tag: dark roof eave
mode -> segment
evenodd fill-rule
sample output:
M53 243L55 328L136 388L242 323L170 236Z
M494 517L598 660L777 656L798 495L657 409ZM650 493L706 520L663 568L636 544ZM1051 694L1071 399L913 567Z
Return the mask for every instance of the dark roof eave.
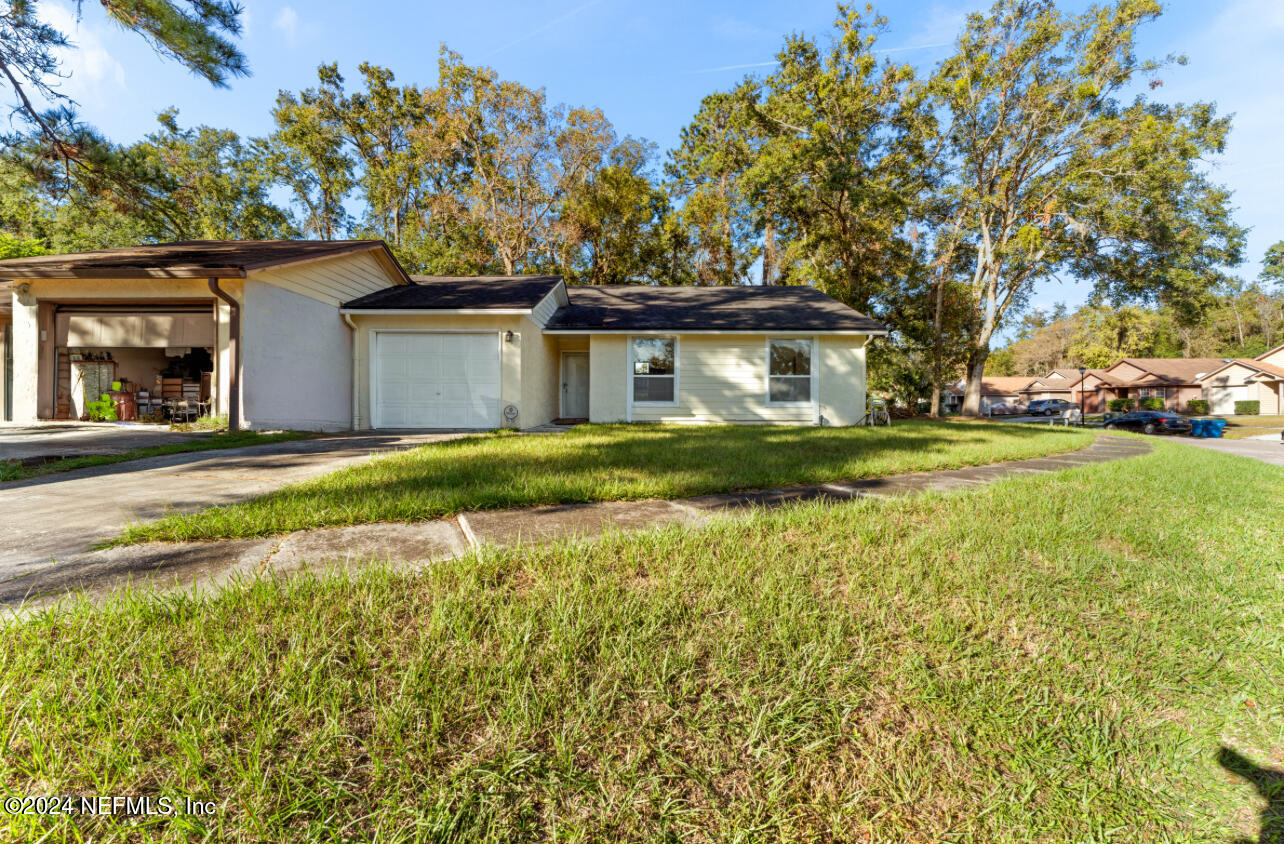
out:
M618 334L663 332L680 333L725 333L748 334L789 333L806 333L832 335L886 336L889 332L886 328L794 326L787 327L773 326L766 327L728 328L724 326L688 326L668 325L662 326L628 327L546 327L542 332L546 334Z
M247 274L245 269L237 267L202 267L177 266L168 268L145 267L124 267L108 269L80 269L74 268L8 269L0 270L3 278L10 279L30 278L39 279L72 278L101 279L132 278L169 278L202 279L211 277L226 278L244 278Z

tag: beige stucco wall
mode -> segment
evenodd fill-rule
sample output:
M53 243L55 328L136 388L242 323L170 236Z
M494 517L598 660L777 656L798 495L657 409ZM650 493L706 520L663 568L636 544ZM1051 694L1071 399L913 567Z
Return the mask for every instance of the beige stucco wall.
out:
M628 420L639 422L719 422L816 424L817 408L810 405L770 405L767 401L767 335L677 334L678 380L677 402L673 405L635 404L629 407L630 374L628 337L621 335L592 335L590 346L590 422L606 422ZM865 411L865 357L863 336L829 336L817 338L814 388L823 425L852 425L862 418Z
M358 327L355 365L358 402L356 427L368 430L371 426L371 332L378 330L416 330L491 333L514 332L513 342L501 343L501 403L518 407L517 428L528 428L548 423L557 414L558 351L556 338L542 335L538 326L521 314L435 315L430 313L410 314L354 314L350 316Z
M242 420L246 428L261 430L283 428L318 431L346 430L352 428L352 391L351 332L336 307L252 277L245 281L242 314Z

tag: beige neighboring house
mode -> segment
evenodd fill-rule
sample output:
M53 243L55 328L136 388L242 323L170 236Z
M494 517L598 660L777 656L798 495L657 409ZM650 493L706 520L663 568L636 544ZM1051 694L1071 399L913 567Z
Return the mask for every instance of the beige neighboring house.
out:
M853 425L865 416L866 344L887 329L811 287L566 286L558 276L483 278L409 277L381 241L195 241L0 261L0 279L12 282L12 327L1 321L13 362L11 419L22 422L77 418L99 379L126 381L140 393L170 377L200 390L213 412L232 414L244 427L316 430L535 427L554 420L715 422ZM93 389L82 384L93 371Z
M1260 413L1265 414L1284 414L1284 344L1253 359L1227 359L1201 379L1204 396L1210 403L1210 412L1219 415L1234 415L1236 401L1260 401Z
M1022 403L1027 404L1032 401L1050 399L1061 399L1077 401L1077 393L1073 393L1072 388L1080 381L1080 372L1076 369L1052 369L1044 375L1033 379L1028 385L1019 391Z
M1027 404L1022 392L1035 380L1035 376L984 376L981 383L980 412L984 414L994 407L1002 404L1014 407ZM947 411L954 412L961 408L966 389L966 379L961 379L948 389L946 396L945 407Z

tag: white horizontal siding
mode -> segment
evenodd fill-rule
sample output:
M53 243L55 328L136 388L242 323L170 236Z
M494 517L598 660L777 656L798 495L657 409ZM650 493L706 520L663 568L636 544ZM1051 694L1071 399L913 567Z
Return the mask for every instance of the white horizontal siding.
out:
M369 251L353 255L343 255L323 260L314 261L297 266L266 270L254 274L253 278L330 305L335 306L399 283L400 277L394 277Z
M731 336L721 335L682 335L678 344L678 403L674 405L634 404L633 419L639 421L767 422L809 424L814 421L814 409L809 405L774 406L767 404L766 335ZM813 352L813 366L819 365L818 355Z

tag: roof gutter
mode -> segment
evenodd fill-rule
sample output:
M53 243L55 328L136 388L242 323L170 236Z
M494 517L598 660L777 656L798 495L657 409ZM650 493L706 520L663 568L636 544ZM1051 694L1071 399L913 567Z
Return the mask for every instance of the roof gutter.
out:
M361 368L359 357L359 336L358 327L351 317L349 312L341 310L341 316L352 332L351 370L352 374L351 381L351 423L354 430L360 430L359 405L359 373Z
M241 362L240 343L241 309L239 303L225 291L219 287L219 278L210 276L208 283L210 291L230 307L229 337L229 356L230 360L229 387L229 431L234 432L239 431L241 418L240 399L240 378Z
M789 328L721 329L690 327L674 327L670 328L613 328L609 329L599 328L570 329L562 328L545 328L542 333L550 335L585 335L594 334L617 335L664 335L687 334L730 335L749 335L753 336L776 335L865 336L885 336L890 333L886 330L859 329Z
M508 308L457 308L451 309L423 307L419 308L340 308L340 313L346 317L350 315L418 315L426 316L441 315L528 315L532 313L532 309Z

